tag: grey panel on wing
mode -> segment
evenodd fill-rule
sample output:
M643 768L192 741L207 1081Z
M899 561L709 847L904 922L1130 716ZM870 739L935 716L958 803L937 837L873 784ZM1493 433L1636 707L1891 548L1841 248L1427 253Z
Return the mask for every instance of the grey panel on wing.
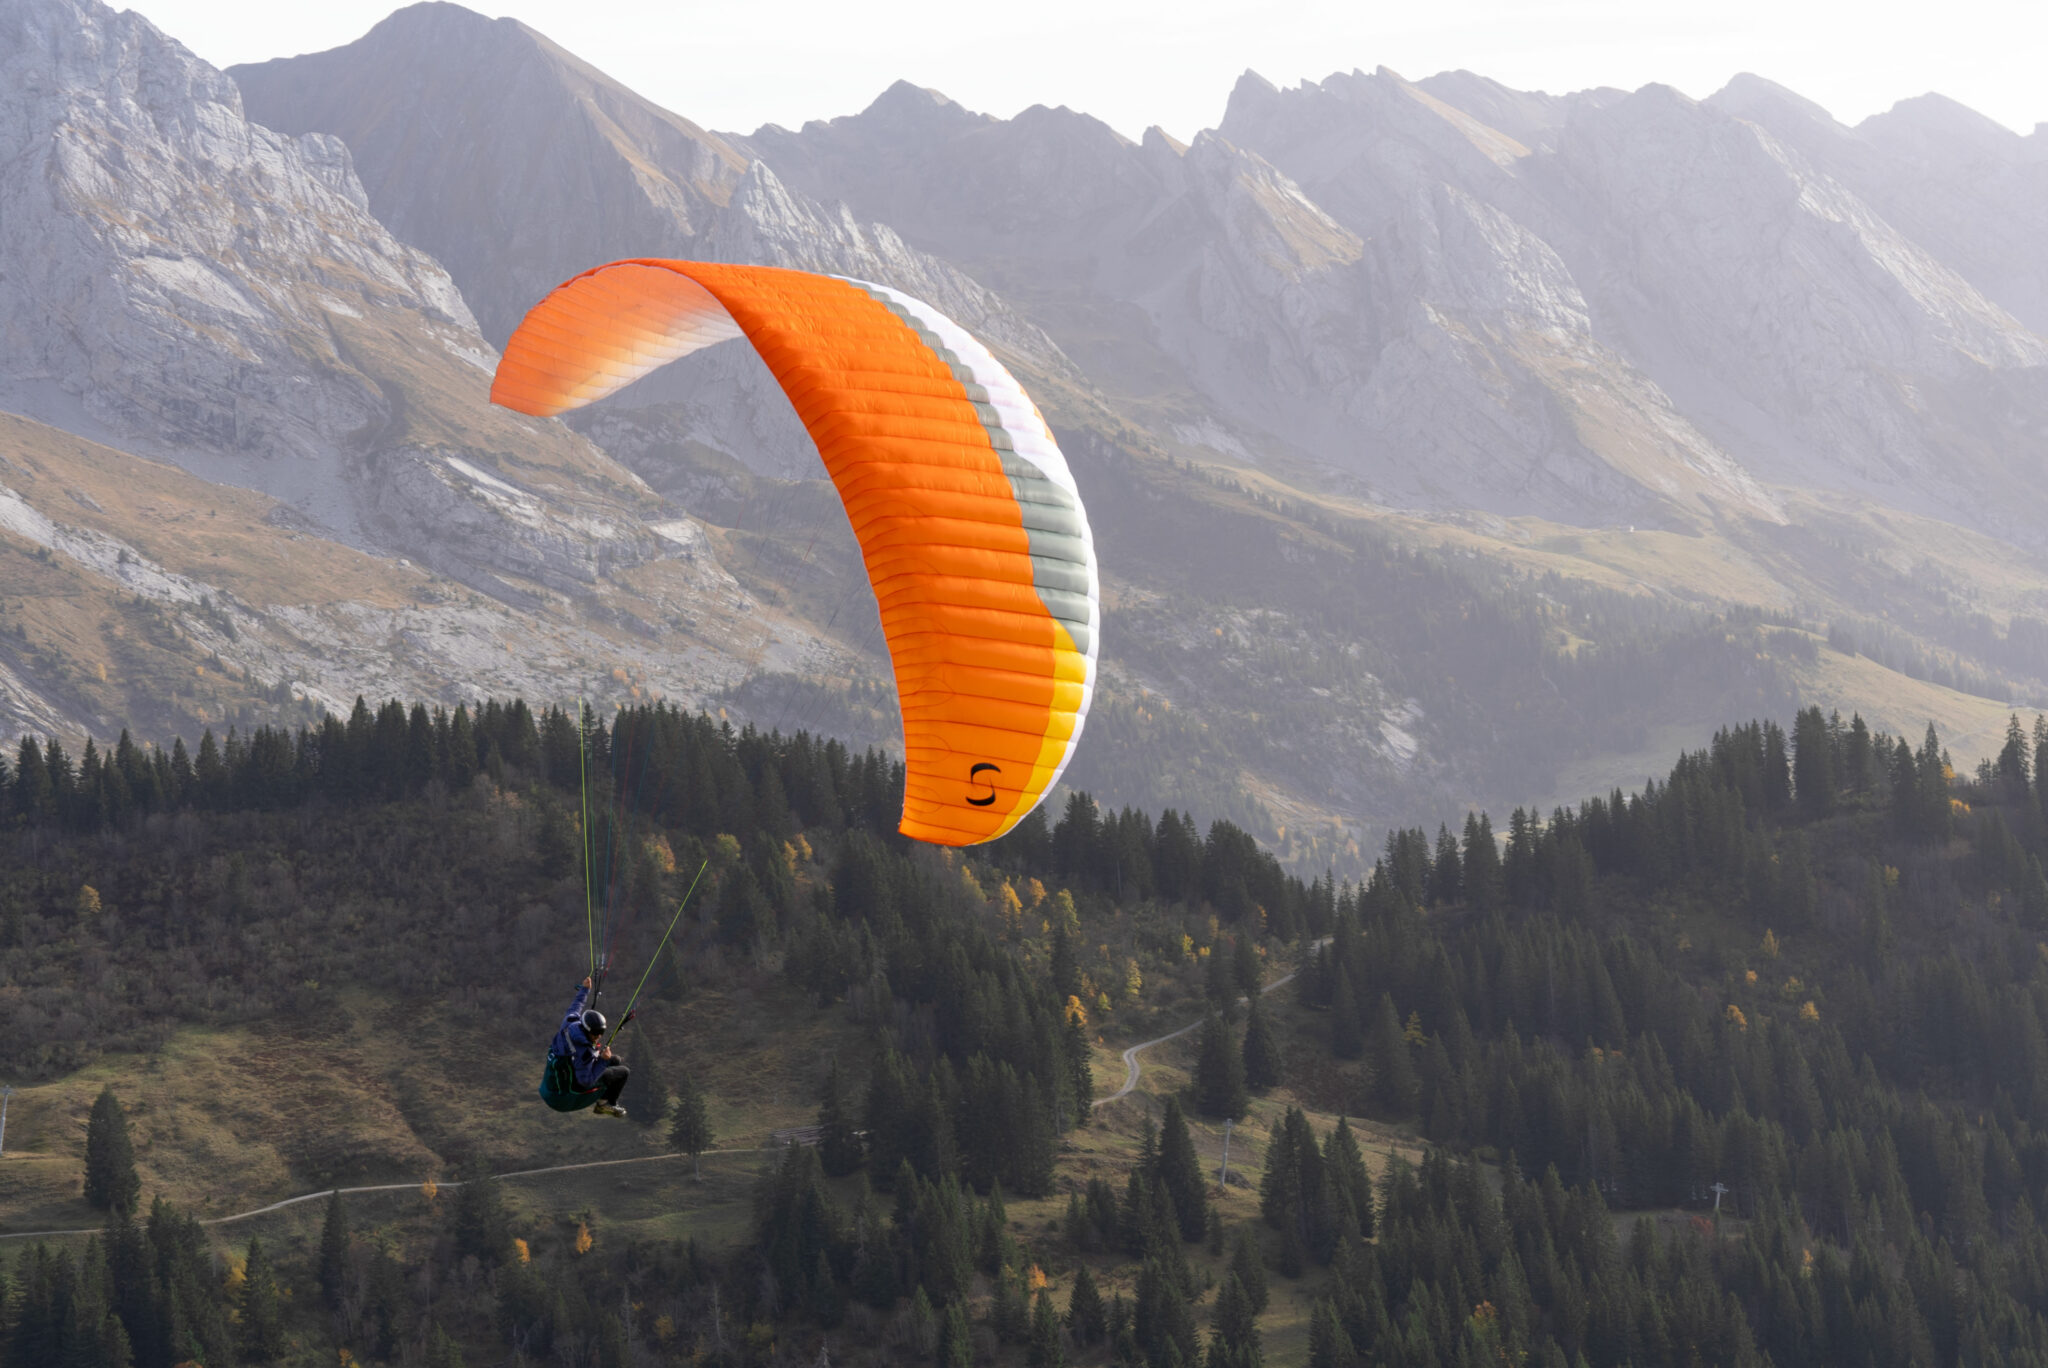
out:
M1061 624L1081 654L1090 655L1094 620L1092 556L1088 526L1076 496L1052 480L1030 460L1017 454L1017 442L1005 427L982 378L918 318L898 302L863 285L862 289L905 323L962 384L998 458L1017 503L1028 542L1034 588L1048 615Z

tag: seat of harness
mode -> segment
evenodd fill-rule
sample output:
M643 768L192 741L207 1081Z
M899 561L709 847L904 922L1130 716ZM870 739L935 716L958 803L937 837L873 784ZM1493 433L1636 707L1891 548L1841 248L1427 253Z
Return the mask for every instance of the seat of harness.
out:
M572 1060L550 1049L544 1068L539 1090L540 1097L552 1109L560 1111L578 1110L594 1104L601 1092L601 1086L595 1085L586 1089L576 1085Z

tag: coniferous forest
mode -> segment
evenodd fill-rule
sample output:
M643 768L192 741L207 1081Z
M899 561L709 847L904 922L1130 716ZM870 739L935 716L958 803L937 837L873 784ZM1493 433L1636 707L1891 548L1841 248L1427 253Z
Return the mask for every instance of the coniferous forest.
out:
M83 1191L107 1222L94 1239L5 1246L5 1368L323 1363L601 1365L818 1363L1253 1365L1268 1361L1261 1321L1290 1288L1312 1307L1302 1357L1312 1364L2048 1364L2048 967L2048 728L2013 723L2002 752L1960 775L1935 734L1896 738L1818 711L1727 728L1638 793L1394 834L1365 882L1290 873L1230 823L1100 809L1083 794L960 860L895 836L902 772L886 757L649 706L603 720L513 703L443 711L391 703L295 733L270 730L157 748L24 742L0 776L0 1020L17 1080L58 1079L107 1057L150 1054L185 1028L318 1020L351 991L440 1003L446 1012L519 1023L583 966L586 898L615 910L629 957L646 958L693 874L707 879L648 992L686 995L692 955L718 954L839 1015L853 1041L818 1078L816 1142L782 1149L763 1173L745 1240L598 1243L523 1219L473 1163L425 1223L383 1224L335 1196L305 1251L228 1242L136 1182L120 1099L105 1091L88 1125ZM1190 1087L1145 1116L1127 1164L1084 1174L1063 1159L1090 1120L1097 1035L1139 1040L1183 1025L1190 1009L1210 1014L1190 1040ZM1235 1117L1276 1088L1294 1099L1251 1165L1257 1218L1225 1219L1189 1121ZM299 1155L302 1189L376 1180L343 1150ZM1421 1158L1368 1156L1363 1127L1410 1138ZM702 1115L674 1111L677 1149L705 1149ZM1026 1228L1005 1207L1028 1199L1065 1212Z

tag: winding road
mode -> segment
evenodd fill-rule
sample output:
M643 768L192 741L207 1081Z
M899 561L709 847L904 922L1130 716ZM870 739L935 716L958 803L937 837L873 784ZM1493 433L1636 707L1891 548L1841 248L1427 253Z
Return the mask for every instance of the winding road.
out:
M423 1186L423 1182L400 1183L316 1190L233 1215L200 1219L199 1225L214 1226L234 1223L326 1197L338 1192L343 1195L409 1190ZM1120 1090L1091 1104L1097 1109L1130 1095L1141 1078L1140 1053L1190 1033L1203 1023L1198 1020L1168 1034L1127 1047L1121 1055L1128 1072ZM672 1160L687 1157L679 1152L520 1170L492 1176L499 1181L570 1171ZM0 1232L0 1241L21 1239L99 1234L104 1227L96 1227L35 1231ZM1260 988L1261 997L1292 980L1300 973L1298 968ZM767 1153L777 1147L750 1149L705 1150L705 1155ZM436 1181L437 1190L462 1187L465 1180Z
M1099 1108L1124 1098L1134 1090L1141 1076L1141 1067L1138 1060L1139 1054L1156 1046L1181 1037L1197 1029L1203 1022L1198 1020L1160 1037L1132 1045L1124 1050L1121 1057L1127 1068L1127 1074L1123 1085L1113 1094L1093 1101L1092 1108ZM1260 988L1261 997L1292 980L1301 972L1298 968ZM1310 948L1315 948L1326 942L1318 941Z

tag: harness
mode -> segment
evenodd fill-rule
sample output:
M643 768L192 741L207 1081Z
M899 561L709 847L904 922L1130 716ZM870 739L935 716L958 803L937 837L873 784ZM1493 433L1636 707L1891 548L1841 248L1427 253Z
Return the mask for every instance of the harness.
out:
M585 1089L577 1087L572 1060L550 1049L546 1059L538 1091L543 1103L556 1112L571 1112L591 1107L600 1099L601 1087Z

